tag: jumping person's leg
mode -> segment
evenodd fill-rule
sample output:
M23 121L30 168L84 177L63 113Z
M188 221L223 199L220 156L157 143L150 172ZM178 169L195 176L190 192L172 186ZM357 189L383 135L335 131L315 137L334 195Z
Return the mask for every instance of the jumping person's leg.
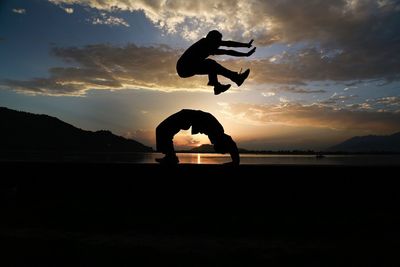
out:
M234 72L226 68L219 64L215 61L210 59L206 59L197 67L198 74L209 74L209 81L208 85L214 86L214 92L216 95L221 93L229 89L230 85L221 85L218 81L217 75L221 75L228 78L234 82L239 86L241 85L248 76L250 72L249 68L245 72L241 73Z
M196 70L196 74L207 74L209 78L208 86L214 86L214 94L217 95L228 90L229 89L231 85L230 84L226 84L226 85L220 83L217 76L220 75L231 79L238 74L225 68L219 64L215 61L210 59L205 59L205 60L198 64Z
M211 59L205 59L197 68L198 74L208 74L209 78L209 85L213 86L219 84L218 80L217 75L221 75L231 80L235 79L236 76L237 78L238 73L230 70L224 67L215 61Z

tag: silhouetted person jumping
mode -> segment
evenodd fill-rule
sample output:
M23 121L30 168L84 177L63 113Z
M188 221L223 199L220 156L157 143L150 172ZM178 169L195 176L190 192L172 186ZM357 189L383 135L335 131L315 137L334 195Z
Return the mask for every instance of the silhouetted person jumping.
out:
M184 78L191 77L195 75L208 75L209 79L208 86L214 86L214 94L217 95L228 90L231 85L229 84L224 85L219 82L217 75L225 76L240 86L248 76L250 72L249 68L243 73L234 72L222 66L215 61L207 58L211 55L227 55L239 57L247 57L252 55L256 50L255 46L253 49L246 53L230 50L219 49L220 46L233 47L246 47L251 48L253 40L248 43L243 43L232 41L222 41L222 34L216 30L213 30L208 33L206 37L201 39L188 48L179 59L177 63L177 71L180 77Z
M165 158L156 159L157 162L164 164L174 165L180 163L174 149L173 140L174 136L181 130L187 130L192 127L191 134L203 133L207 135L213 145L216 152L221 153L229 153L233 161L227 164L239 165L240 161L239 154L236 144L230 136L224 133L224 129L223 127L214 116L209 113L198 110L182 109L182 110L170 116L160 123L156 129L156 141L157 151L165 154Z

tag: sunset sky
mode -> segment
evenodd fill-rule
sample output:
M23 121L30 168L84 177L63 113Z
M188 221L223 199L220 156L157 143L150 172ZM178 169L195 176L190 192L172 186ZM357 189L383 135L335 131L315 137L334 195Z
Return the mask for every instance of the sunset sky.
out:
M137 140L155 148L155 128L163 119L184 108L198 109L212 113L241 148L264 150L295 149L323 149L356 135L391 134L400 131L400 1L380 0L289 0L203 0L199 1L177 0L0 0L0 106L35 113L49 114L84 130L109 130L116 134ZM239 88L234 83L228 92L215 96L211 87L207 87L207 75L183 79L176 74L175 64L184 49L216 28L223 34L223 39L247 42L253 39L258 51L250 58L214 57L217 61L235 71L251 69L249 79ZM175 138L178 149L210 142L206 135L192 135L187 130ZM244 53L248 48L238 48ZM224 84L230 81L220 78Z

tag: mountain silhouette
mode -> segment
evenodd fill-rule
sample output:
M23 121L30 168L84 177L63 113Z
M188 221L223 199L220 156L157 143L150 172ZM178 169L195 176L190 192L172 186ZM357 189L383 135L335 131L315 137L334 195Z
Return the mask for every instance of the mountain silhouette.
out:
M46 115L41 115L9 109L4 107L0 107L0 124L2 125L0 133L0 148L4 151L55 151L78 152L150 152L154 150L134 140L115 135L109 131L101 130L96 132L83 130L75 127L56 118Z
M331 147L326 150L331 151L356 152L400 152L400 132L394 134L386 136L377 136L373 135L363 136L359 136L351 138L341 143Z
M195 147L189 150L190 152L197 153L215 153L214 146L210 144L203 144L197 147Z

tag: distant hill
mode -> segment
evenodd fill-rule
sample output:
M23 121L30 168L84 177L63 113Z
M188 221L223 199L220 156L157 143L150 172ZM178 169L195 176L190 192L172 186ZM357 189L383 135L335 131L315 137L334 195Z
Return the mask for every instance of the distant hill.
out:
M8 109L0 106L0 123L1 127L0 136L0 150L6 151L7 150L11 151L22 150L27 151L31 150L36 151L51 151L92 152L150 152L154 150L136 141L112 134L110 131L102 130L94 132L84 130L77 128L54 117L46 115L40 115Z
M355 152L400 152L400 132L394 134L386 136L377 136L373 135L365 136L360 136L354 137L343 142L330 148L326 151L332 151Z
M215 153L214 146L210 144L204 144L198 147L195 147L189 150L190 152L197 153Z
M211 144L204 144L200 146L190 149L189 152L196 153L215 153L214 146ZM238 148L240 153L244 152L248 152L247 151L246 149Z

